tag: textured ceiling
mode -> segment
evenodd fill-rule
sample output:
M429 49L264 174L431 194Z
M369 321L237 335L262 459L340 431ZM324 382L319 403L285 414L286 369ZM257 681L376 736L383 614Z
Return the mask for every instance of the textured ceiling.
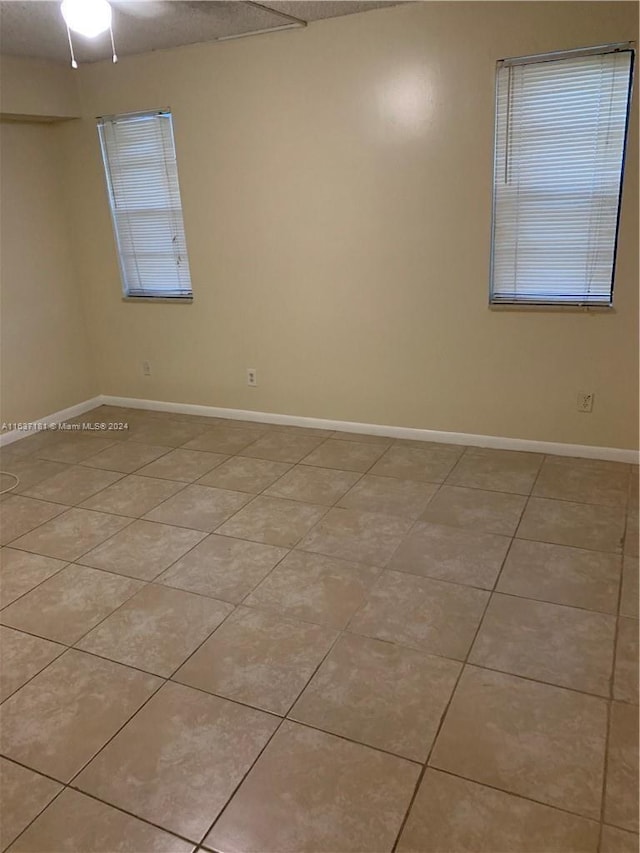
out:
M355 13L396 4L392 2L354 2L347 0L310 2L299 0L261 4L246 2L222 2L216 0L112 0L114 37L118 56L143 53L154 50L230 37L291 24L291 16L306 22ZM7 54L70 62L66 28L61 16L60 3L52 0L3 0L0 4L0 52ZM76 58L81 62L91 62L109 58L111 54L109 34L105 33L92 40L72 33Z

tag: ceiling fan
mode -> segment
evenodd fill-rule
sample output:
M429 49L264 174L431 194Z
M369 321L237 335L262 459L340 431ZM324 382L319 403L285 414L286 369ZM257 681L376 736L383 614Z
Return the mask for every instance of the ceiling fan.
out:
M162 17L168 13L174 4L161 0L62 0L60 8L66 26L71 59L71 67L77 70L78 66L73 46L72 33L92 39L108 32L110 36L112 52L112 60L115 64L118 60L115 48L113 29L114 12L137 18L149 19ZM216 40L223 40L275 30L305 27L307 21L254 0L245 0L239 5L254 7L258 10L266 11L286 21L282 25L274 26L267 29L255 29L248 33L231 34L218 36ZM203 4L197 0L182 0L179 5L193 9L209 5L226 7L236 4L228 3ZM116 22L120 25L121 19L116 16Z
M109 30L112 49L112 59L113 63L117 62L112 25L112 10L108 0L64 0L61 4L61 12L66 25L71 55L71 67L77 70L78 64L75 58L71 33L72 31L88 38L93 38Z

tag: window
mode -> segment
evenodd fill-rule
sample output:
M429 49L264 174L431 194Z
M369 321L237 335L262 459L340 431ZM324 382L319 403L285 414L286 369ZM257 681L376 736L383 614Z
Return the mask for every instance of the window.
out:
M168 110L115 116L99 119L98 127L124 293L127 297L161 298L190 298L192 293L182 214L171 114Z
M627 44L608 47L500 61L497 67L492 260L490 300L492 304L585 305L609 306L612 302L616 246L633 61L633 52Z

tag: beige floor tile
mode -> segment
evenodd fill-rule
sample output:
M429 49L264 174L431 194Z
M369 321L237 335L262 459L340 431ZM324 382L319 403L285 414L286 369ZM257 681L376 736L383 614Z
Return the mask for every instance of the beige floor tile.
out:
M23 492L28 497L70 505L78 504L114 483L123 476L119 473L94 469L79 465L72 466Z
M210 425L215 426L226 427L232 429L262 430L264 432L273 427L273 425L257 420L248 420L232 418L215 418L210 420L216 421Z
M350 509L332 508L322 520L300 543L300 548L304 550L382 567L386 565L405 535L411 528L413 521L395 516Z
M204 415L199 415L174 412L159 413L165 416L172 421L178 421L207 428L224 425L227 421L221 418Z
M618 635L616 650L613 697L621 701L638 704L639 679L638 674L638 655L639 651L638 632L638 624L637 620L625 617L620 617L618 623Z
M310 622L340 629L344 628L351 617L362 604L366 595L378 576L378 570L371 567L298 551L289 554L245 600L247 605L268 609Z
M66 511L27 534L12 542L13 547L55 558L72 561L77 559L131 523L129 518L75 508Z
M3 548L0 552L0 607L4 607L11 603L63 568L66 562L10 548Z
M184 684L281 715L285 715L337 637L335 630L252 609L241 607L230 616L178 671L173 679Z
M516 539L512 544L496 587L500 592L608 613L616 613L620 573L620 557L616 555L564 546Z
M399 853L500 853L597 853L599 828L595 822L428 768L422 781L397 848Z
M360 478L360 474L354 472L312 467L306 465L297 465L266 490L265 495L324 505L332 505L350 489Z
M36 485L46 479L64 471L68 468L67 464L27 457L23 459L12 461L8 463L3 461L1 467L5 470L9 471L19 477L19 482L14 490L15 494L20 494Z
M616 621L615 616L559 605L499 594L495 594L490 601L485 617L469 657L471 663L590 693L608 697L613 661Z
M152 580L198 544L207 535L201 531L191 530L179 527L138 520L82 557L80 561L85 565L144 580Z
M539 454L515 451L496 450L485 448L468 448L446 481L450 485L454 485L528 495L531 491L544 457Z
M139 581L77 565L70 565L2 611L0 618L3 624L65 644L71 645L144 586Z
M532 494L541 497L554 498L600 505L622 507L626 506L630 471L630 466L621 463L598 460L548 456L544 461L535 484Z
M190 528L210 533L251 500L250 496L244 493L198 485L189 485L179 493L145 515L148 520Z
M600 849L600 853L638 853L639 845L639 840L638 835L615 827L604 825L602 832L602 837Z
M396 570L489 589L493 587L511 540L503 536L472 531L422 521L416 523L393 556L388 567Z
M387 447L394 443L394 439L386 436L371 434L373 433L360 433L341 431L333 431L328 437L335 439L346 441L352 441L362 443L370 443L383 445Z
M140 517L166 500L184 487L183 483L160 479L155 479L145 476L129 475L124 477L98 494L83 502L83 508L132 517Z
M243 449L242 456L264 459L274 461L294 463L298 462L324 441L324 437L311 435L283 430L272 430Z
M0 826L0 849L5 850L11 843L62 789L61 785L55 782L5 759L0 758L0 810L2 814L2 822Z
M14 494L19 494L15 487L19 485L19 480L17 481L9 472L0 471L0 501L5 500L9 493Z
M270 497L257 496L252 502L219 528L217 532L223 535L284 547L292 547L323 517L327 507Z
M277 480L290 469L291 464L237 456L231 458L202 478L198 484L233 490L254 494L258 494Z
M167 453L171 451L171 447L152 444L147 444L130 441L123 441L83 461L83 465L97 468L125 473L132 473Z
M483 590L387 570L372 590L365 604L350 622L349 630L358 634L408 646L427 653L463 660L469 650L486 605L489 594Z
M6 544L34 529L65 511L65 507L58 504L48 503L31 499L26 497L10 495L0 503L0 544Z
M274 431L285 434L291 437L309 437L325 439L330 438L335 430L328 429L314 428L304 426L304 427L285 424L278 424L274 423L266 425L270 431Z
M467 666L462 675L430 759L430 764L437 768L594 819L599 820L606 731L607 702L600 698L487 670Z
M353 441L344 441L332 438L328 438L325 442L312 451L309 455L304 458L304 464L312 466L337 469L365 473L381 456L386 448L374 443L361 443Z
M135 419L129 432L130 440L155 445L163 445L173 447L177 447L196 438L206 430L206 426L202 424L192 423L179 419L175 420L153 417L149 417L136 421Z
M61 781L68 782L162 683L159 678L74 650L69 650L3 703L0 742L3 754Z
M11 443L0 446L0 460L4 468L10 463L33 456L59 439L59 436L46 430L36 430L23 433L23 437L18 440Z
M238 603L257 586L278 562L288 553L288 549L211 534L155 580L159 583L233 603Z
M404 480L393 477L382 477L374 475L364 475L338 503L339 507L396 515L414 520L420 516L438 489L437 485L429 483L424 483L414 480Z
M129 853L193 853L193 845L129 815L71 789L66 789L38 818L17 841L12 848L12 853L48 853L66 851L81 851L87 853L112 853L119 851Z
M437 483L443 482L463 452L464 448L454 445L426 443L396 444L390 447L370 471L370 474Z
M303 851L337 851L341 853L390 852L418 777L419 767L405 760L286 721L269 744L206 839L207 846L230 853L261 853L266 850L281 853L299 853Z
M51 440L41 449L34 454L39 458L54 461L73 464L86 459L108 448L113 445L113 440L109 438L86 435L76 431L71 431L64 433L51 433Z
M542 498L530 498L517 532L518 538L540 541L601 551L620 553L624 526L624 514L619 508L599 506Z
M620 605L620 614L638 619L639 609L639 561L637 557L624 556L623 561L622 585Z
M0 627L0 703L4 700L66 650L64 646L5 627Z
M177 684L167 683L84 771L76 781L80 788L156 824L196 841L200 840L277 726L278 718Z
M231 602L237 604L268 575L271 570L288 552L286 548L277 548L273 546L211 534L158 578L155 582Z
M29 446L33 440L38 442L42 441L42 436L38 435L25 435L25 437L7 444L0 444L0 464L2 470L6 470L12 465L35 458L33 454L35 452ZM0 426L0 436L4 435L7 431Z
M441 487L437 494L429 504L422 516L425 521L473 529L490 533L513 536L520 520L526 501L524 496L508 493L445 485Z
M638 513L636 509L627 515L624 543L624 555L638 557L640 552L640 545L639 524Z
M183 482L192 482L206 474L226 460L227 456L223 454L181 449L171 451L138 471L139 475Z
M216 426L201 433L195 438L185 444L183 449L211 452L232 455L238 453L265 433L265 427L241 428L236 428L224 426Z
M605 795L604 818L606 822L631 831L638 832L638 804L639 800L638 781L638 751L639 747L638 736L638 707L621 703L612 702L611 713Z
M147 585L79 642L77 648L168 678L224 619L234 609L231 605L206 597L158 585Z
M452 693L461 668L460 664L390 643L345 633L329 654L291 711L290 717L301 722L419 762L426 760L443 714Z

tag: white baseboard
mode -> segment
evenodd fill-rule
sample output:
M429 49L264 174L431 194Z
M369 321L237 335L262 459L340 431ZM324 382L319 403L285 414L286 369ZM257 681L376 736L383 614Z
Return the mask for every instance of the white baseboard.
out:
M20 430L16 429L0 433L0 446L7 445L33 434L38 430L38 427L54 423L59 423L82 414L102 404L103 399L100 395L90 399L54 413L50 415L28 422L31 426L30 429L24 429Z
M32 422L34 425L56 423L82 414L100 405L106 405L182 414L261 422L279 425L287 425L354 433L365 433L393 438L539 453L553 455L598 459L636 464L640 461L639 450L552 442L507 437L450 432L397 426L353 422L256 411L225 408L183 403L177 403L104 395L100 395ZM34 431L13 430L0 434L0 446L9 444L29 435Z
M640 457L639 450L552 442L496 436L460 433L396 426L352 422L246 410L222 408L195 404L176 403L103 395L100 399L101 404L131 408L232 419L333 430L354 433L365 433L395 438L540 453L544 454L598 459L638 464Z

